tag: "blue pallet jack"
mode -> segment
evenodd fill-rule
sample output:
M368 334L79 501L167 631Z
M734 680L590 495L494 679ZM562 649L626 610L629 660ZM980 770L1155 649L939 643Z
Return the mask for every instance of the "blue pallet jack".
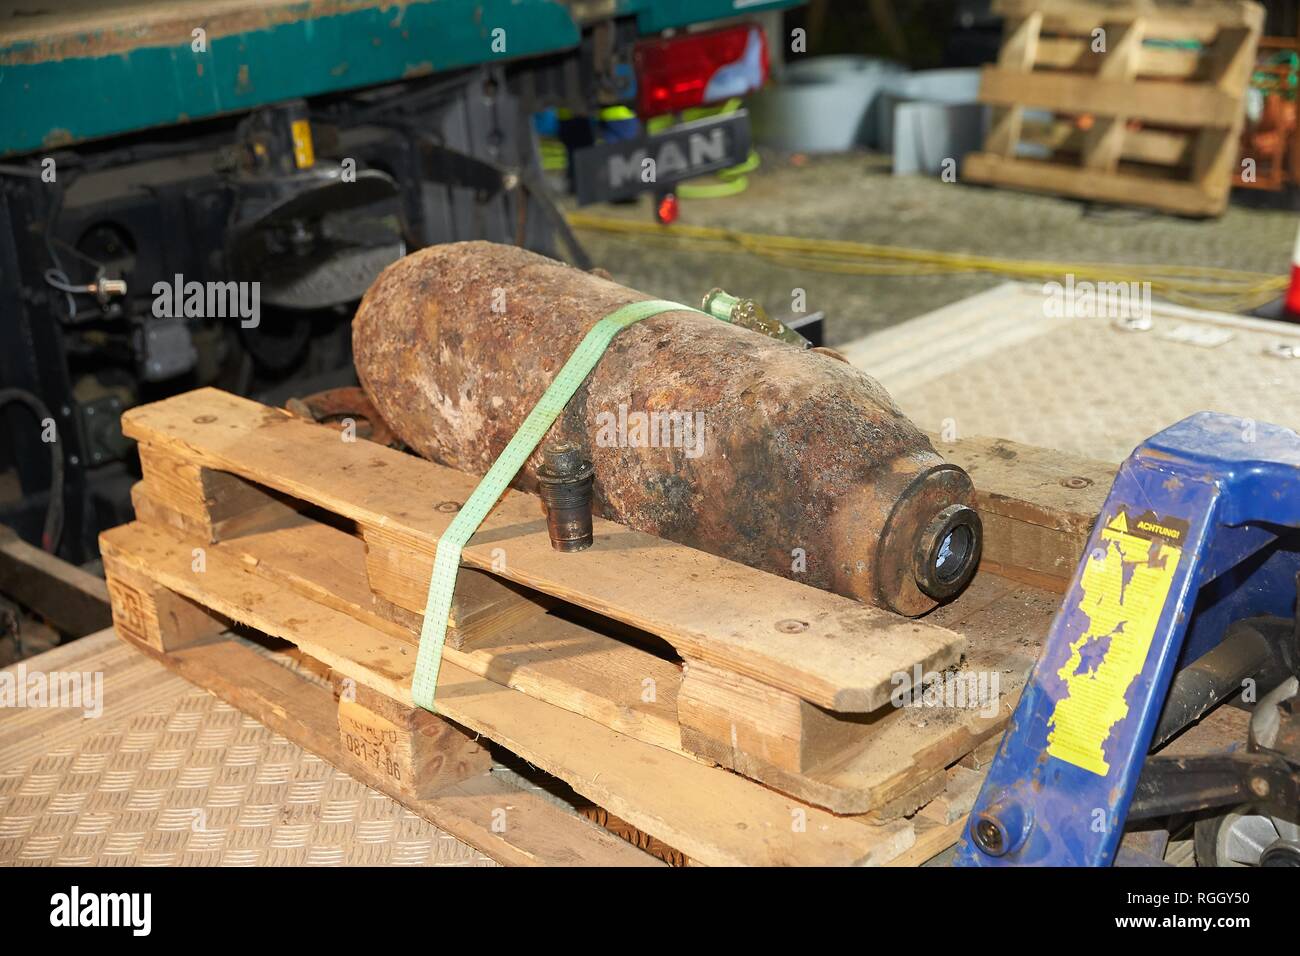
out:
M1122 466L965 828L954 866L1102 866L1114 864L1126 823L1172 813L1249 805L1288 816L1300 811L1300 663L1295 624L1300 551L1300 435L1277 426L1202 411L1163 431L1139 446ZM1151 746L1255 679L1262 683L1246 748L1229 753L1192 757L1148 757ZM1300 842L1279 838L1264 863L1300 866ZM1241 650L1250 646L1267 650L1242 667Z

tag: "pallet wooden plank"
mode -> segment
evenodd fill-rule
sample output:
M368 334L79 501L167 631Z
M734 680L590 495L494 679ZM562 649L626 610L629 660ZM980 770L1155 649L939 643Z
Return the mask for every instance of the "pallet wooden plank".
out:
M448 624L447 644L461 648L481 636L504 630L542 614L561 603L552 597L471 569L462 569L459 573ZM421 629L432 561L423 555L411 555L402 535L390 535L383 529L368 527L363 529L366 573L379 613L417 632Z
M1084 73L1096 73L1108 52L1094 52L1091 37L1040 36L1038 44L1035 66ZM1199 50L1144 47L1141 51L1136 73L1137 77L1192 81L1204 79L1206 64Z
M854 750L875 746L882 753L891 735L902 734L908 745L921 750L939 746L951 729L941 721L931 721L921 734L904 713L890 709L865 721L834 715L782 692L699 662L690 662L680 691L678 667L640 649L566 621L546 616L476 643L462 655L449 651L450 659L473 672L666 749L699 756L748 774L797 798L842 814L882 810L880 767L862 782L838 768L828 782L817 769ZM282 581L315 601L328 589L336 596L352 596L354 603L330 605L366 623L376 622L365 610L359 541L333 528L315 523L311 529L283 528L224 541L213 548L274 581ZM981 582L944 612L950 616L981 609L990 603L990 594L1008 591L1006 583ZM298 565L299 554L332 554L333 558L313 573L311 560ZM1028 601L1039 591L1020 587L1016 596ZM1023 665L1020 655L1007 658L1010 668ZM1038 629L1045 630L1050 612L1045 609ZM281 549L276 540L287 539L292 546ZM415 634L396 634L400 639L414 641ZM992 659L974 650L976 660ZM981 643L990 636L976 631Z
M1093 75L1099 79L1131 83L1136 78L1144 37L1144 20L1138 18L1131 21L1109 25L1106 29L1108 52ZM1127 112L1095 117L1092 127L1085 133L1081 157L1082 165L1088 168L1112 171L1117 170L1126 136Z
M712 865L817 865L883 863L907 849L914 838L910 824L902 822L873 826L807 806L736 775L628 737L588 719L485 680L447 660L441 672L437 697L442 715L501 744L524 759L569 784L576 791L641 830L684 852L693 860ZM158 529L135 523L103 533L100 549L124 564L217 613L293 643L335 671L404 704L413 704L409 691L415 649L336 611L273 584L211 549L203 573L191 571L186 545Z
M1039 13L1030 13L1023 17L1007 19L1004 29L1004 41L999 51L998 66L1009 73L1026 73L1032 69L1036 58L1042 20ZM995 155L1012 156L1020 140L1024 108L1017 103L993 108L990 129L985 142L985 149Z
M291 585L308 592L318 602L347 611L358 609L378 618L375 625L399 634L419 630L420 619L375 598L364 578L355 580L353 558L365 554L361 540L341 532L327 541L321 538L330 529L310 517L295 512L289 517L274 516L268 521L246 523L237 533L219 535L219 540L237 540L250 561L257 557L248 547L273 534L278 556L283 559L271 567ZM447 643L456 648L489 637L515 624L545 613L555 601L467 568L459 575L448 623ZM192 520L159 499L144 482L135 483L130 491L137 518L151 524L172 528L203 545L213 541L209 523Z
M464 551L463 563L490 571L505 551L503 577L664 637L685 655L742 673L830 709L866 713L888 702L892 676L919 663L930 669L956 663L964 645L961 635L902 617L598 519L595 545L586 551L558 556L551 548L536 498L512 491L505 496ZM339 433L209 387L132 409L122 417L125 434L203 466L233 473L400 538L420 562L431 562L437 539L477 482L472 477L368 442L341 442ZM413 500L409 488L429 488L432 500Z
M965 828L970 810L986 775L986 771L977 771L956 764L940 777L944 789L917 813L913 820L916 833L916 842L908 851L889 863L891 867L921 866L959 841Z
M981 102L1004 107L1016 106L1070 113L1089 113L1102 116L1126 115L1148 122L1183 127L1233 127L1241 107L1241 98L1209 84L1185 84L1151 80L1111 80L1087 75L1038 71L1030 74L1010 71L991 66L983 68L979 95Z
M108 594L103 580L24 541L10 528L0 525L0 592L20 602L35 613L47 618L55 627L76 638L109 626L111 620Z
M1120 160L1176 167L1190 167L1196 135L1184 130L1145 128L1126 130L1120 149ZM1021 142L1041 146L1060 154L1080 154L1083 150L1087 132L1062 119L1045 122L1026 122L1022 128Z
M1209 51L1208 81L1214 88L1229 95L1248 86L1255 63L1258 32L1243 28L1223 30ZM1239 109L1233 123L1226 129L1202 130L1195 147L1191 174L1194 181L1209 189L1227 189L1222 184L1231 183L1239 154L1239 140L1244 121L1244 109Z
M1072 196L1122 205L1153 206L1172 212L1194 216L1208 216L1220 213L1225 205L1222 197L1210 194L1194 183L1121 173L1105 173L1029 159L1010 159L985 152L967 154L961 175L968 181L1011 187L1028 191Z
M413 812L499 861L511 865L658 866L654 859L536 795L507 784L499 775L488 773L447 786L423 800L402 792L381 776L370 774L346 757L339 739L333 695L327 686L316 685L233 638L151 656L190 681L211 692L281 735L400 802ZM499 826L502 810L506 808L508 826Z
M1221 28L1242 27L1262 29L1265 11L1259 4L1242 0L1201 0L1164 4L1139 0L1129 3L1090 3L1083 0L995 0L992 11L1003 17L1021 17L1036 13L1043 14L1046 28L1056 31L1086 33L1102 21L1141 17L1148 21L1147 36L1163 40L1192 39L1202 41L1212 41Z

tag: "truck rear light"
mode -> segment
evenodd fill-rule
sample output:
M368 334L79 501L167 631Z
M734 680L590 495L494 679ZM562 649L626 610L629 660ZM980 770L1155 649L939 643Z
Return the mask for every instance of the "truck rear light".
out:
M763 28L755 24L744 24L734 27L643 42L637 45L635 55L638 89L638 113L646 117L679 111L740 96L761 88L769 73L769 56Z

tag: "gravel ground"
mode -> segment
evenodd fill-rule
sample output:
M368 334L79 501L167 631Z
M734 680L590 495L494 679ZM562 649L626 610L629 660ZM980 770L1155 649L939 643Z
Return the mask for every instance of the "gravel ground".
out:
M861 152L797 159L767 152L744 194L720 199L683 201L681 222L761 233L843 239L916 248L1075 263L1086 261L1214 266L1280 274L1286 273L1298 223L1295 212L1234 207L1218 220L1192 220L1137 210L1123 210L918 176L892 177L888 158ZM693 248L674 249L605 233L584 231L579 235L597 263L622 282L654 295L694 303L712 286L762 300L774 314L788 312L794 288L806 289L808 309L828 311L828 343L842 343L956 301L1006 280L1004 276L967 274L926 277L847 276L782 267L740 253L703 256ZM653 219L649 200L644 197L639 205L593 206L583 211L644 221Z

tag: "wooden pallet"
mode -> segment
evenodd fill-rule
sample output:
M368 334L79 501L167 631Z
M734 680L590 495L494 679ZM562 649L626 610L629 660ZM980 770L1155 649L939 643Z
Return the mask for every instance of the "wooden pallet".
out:
M338 724L343 754L407 799L425 801L463 777L481 773L484 759L472 736L486 737L561 780L627 825L701 863L884 863L907 851L917 836L909 815L943 789L948 768L1003 728L1058 599L1055 593L982 573L962 599L918 623L599 520L595 548L572 556L551 551L536 498L510 491L466 549L438 694L440 717L416 709L409 698L419 618L436 539L475 483L469 476L366 442L344 442L338 432L209 388L129 411L122 421L126 433L139 441L145 479L133 491L138 520L100 537L118 633L176 666L237 623L291 643L330 670L339 688ZM1001 674L1002 705L995 711L894 708L890 694L917 670Z
M1005 18L1005 33L997 64L984 68L979 99L994 109L984 149L965 158L962 175L969 181L1127 205L1146 206L1185 215L1217 215L1225 210L1236 170L1238 141L1244 120L1244 100L1263 23L1264 9L1254 2L1193 3L1176 6L1151 2L1110 4L1051 0L997 0L992 8ZM1052 121L1030 128L1025 110L1051 111ZM1050 159L1026 158L1023 146L1049 151ZM1093 52L1098 29L1104 31L1104 52Z

